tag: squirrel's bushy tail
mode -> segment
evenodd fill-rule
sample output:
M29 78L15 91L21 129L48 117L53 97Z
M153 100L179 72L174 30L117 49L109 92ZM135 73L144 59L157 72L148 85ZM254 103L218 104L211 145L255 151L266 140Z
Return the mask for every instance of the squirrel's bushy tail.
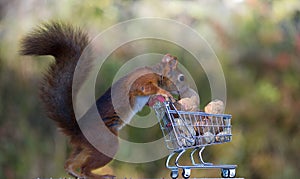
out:
M76 29L69 25L53 22L41 26L34 30L21 41L21 54L26 55L51 55L55 57L55 62L50 67L48 72L45 76L40 87L40 96L45 106L48 116L58 124L58 125L66 135L73 136L80 131L79 127L75 118L72 101L72 90L73 74L81 54L89 42L87 35L79 29Z

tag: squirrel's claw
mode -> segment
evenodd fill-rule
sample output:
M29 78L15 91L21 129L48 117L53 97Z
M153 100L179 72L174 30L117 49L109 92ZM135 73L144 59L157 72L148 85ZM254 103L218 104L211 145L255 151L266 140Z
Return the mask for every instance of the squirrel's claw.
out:
M173 103L177 102L176 101L173 96L169 93L165 94L161 94L165 99L167 101L171 101Z

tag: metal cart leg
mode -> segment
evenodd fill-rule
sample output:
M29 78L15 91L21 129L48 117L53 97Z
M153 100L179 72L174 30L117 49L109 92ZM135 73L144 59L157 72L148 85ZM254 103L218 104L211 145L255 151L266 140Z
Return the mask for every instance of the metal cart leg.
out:
M182 167L178 165L180 164L178 162L180 158L184 153L185 151L186 153L186 150L182 150L178 155L176 158L175 163L176 166L178 167Z
M179 167L173 166L175 165L171 166L169 165L170 163L171 158L176 154L176 152L172 152L168 157L166 161L166 167L170 169L177 168Z
M194 159L194 153L200 148L194 148L190 155L191 161L193 165L197 165L197 164Z
M206 165L214 165L212 163L208 163L204 162L202 157L202 153L205 148L206 147L202 147L199 152L198 155L199 153L199 158L201 162L201 164Z
M190 166L183 166L179 164L179 161L182 156L187 150L183 150L178 154L177 158L176 156L175 164L178 168L182 168L182 176L184 179L188 179L189 178L191 174L191 170Z
M170 163L170 161L172 158L177 152L173 152L170 154L169 155L166 161L166 167L171 170L171 171L170 175L172 179L174 179L178 178L179 174L178 167L174 165L171 166Z

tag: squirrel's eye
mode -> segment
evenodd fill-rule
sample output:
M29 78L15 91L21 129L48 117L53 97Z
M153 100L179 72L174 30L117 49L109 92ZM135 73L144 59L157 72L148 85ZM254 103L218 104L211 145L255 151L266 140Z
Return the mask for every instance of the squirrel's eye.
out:
M143 87L142 85L141 90L144 91L144 86Z
M184 81L184 76L185 75L181 74L179 75L178 76L178 80L180 81Z

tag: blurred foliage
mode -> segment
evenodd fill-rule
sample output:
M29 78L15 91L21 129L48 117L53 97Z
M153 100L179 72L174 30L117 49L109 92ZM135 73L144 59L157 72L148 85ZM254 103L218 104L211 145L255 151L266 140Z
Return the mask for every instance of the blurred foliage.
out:
M224 71L227 84L227 113L233 114L233 141L229 143L210 147L205 152L205 160L217 163L227 163L238 164L237 172L239 177L252 178L300 178L300 155L299 151L300 143L300 84L299 80L300 66L300 3L296 0L277 1L251 0L175 1L154 1L150 0L140 1L130 0L122 1L118 0L88 1L16 1L2 0L0 4L0 138L1 143L0 152L0 178L12 179L17 178L58 177L66 175L63 169L64 162L69 152L68 144L64 136L57 130L51 120L46 118L38 98L38 83L49 65L52 61L50 57L21 57L18 53L20 39L32 28L44 21L58 19L82 27L93 37L107 28L119 22L139 17L160 17L173 19L188 25L200 33L211 44L217 55ZM178 57L196 82L201 99L201 109L210 99L210 90L208 81L203 71L193 68L193 64L188 60L193 58L191 54L171 44L156 44L149 41L146 52L170 53ZM164 165L164 158L158 161L141 164L132 164L118 161L114 161L98 172L108 172L113 173L120 177L140 178L145 177L168 177L169 172ZM110 56L111 61L107 62L99 75L97 93L99 95L110 86L113 76L126 61L138 54L132 53L135 46L126 45ZM156 126L143 130L127 126L122 132L122 138L138 142L146 142L161 137L160 129ZM193 170L192 176L203 177L219 177L219 171L211 170ZM145 109L146 115L150 111Z

